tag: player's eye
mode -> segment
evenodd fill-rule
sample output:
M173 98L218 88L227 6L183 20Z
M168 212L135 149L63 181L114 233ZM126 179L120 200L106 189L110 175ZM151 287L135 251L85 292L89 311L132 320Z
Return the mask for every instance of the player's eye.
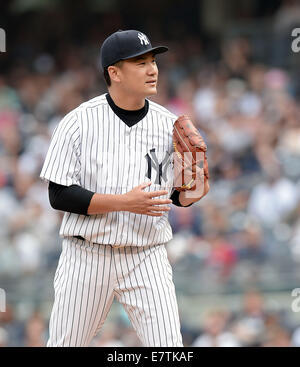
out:
M145 65L145 62L142 62L137 65Z

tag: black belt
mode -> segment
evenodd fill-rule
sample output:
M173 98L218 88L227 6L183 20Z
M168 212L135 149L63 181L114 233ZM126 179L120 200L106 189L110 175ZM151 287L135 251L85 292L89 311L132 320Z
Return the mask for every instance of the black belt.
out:
M81 236L72 236L75 238L79 239L83 241L86 241L84 240L86 239Z

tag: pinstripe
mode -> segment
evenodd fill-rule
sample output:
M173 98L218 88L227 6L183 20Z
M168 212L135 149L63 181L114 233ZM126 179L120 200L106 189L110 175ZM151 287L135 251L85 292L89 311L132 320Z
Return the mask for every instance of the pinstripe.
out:
M109 289L111 275L111 271L112 255L112 251L111 246L109 246L111 250L110 255L109 276L107 284L108 284L106 293L103 307L102 308L100 319L98 325L101 325L103 318L103 313L105 309L107 298L108 293ZM103 286L103 282L102 280L101 288L101 292L100 294L99 301L97 309L98 310L99 308ZM102 275L102 279L104 279L103 275L104 273ZM95 318L94 321L95 323ZM105 254L104 255L105 257Z
M95 120L93 112L96 110L88 109L88 110L92 116L91 118L91 122L90 124L92 132L91 136L90 149L89 158L90 156L90 177L89 188L91 188L92 177L96 177L93 174L92 156L92 149L94 146L94 139L95 135L94 130Z
M70 229L69 235L73 235L72 234L77 232L78 225L78 221L80 224L80 220L83 216L84 219L85 215L79 215L73 214L75 222L73 225L73 227L71 231ZM73 220L72 223L74 222Z
M149 144L150 138L149 140L149 135L152 136L153 134L153 122L151 112L149 109L148 115L151 116L151 121L152 127L151 134L149 134L149 130L150 122L148 118L149 125L148 123L147 134L147 152L149 149ZM145 237L144 235L146 227L147 227L147 223L149 218L149 216L146 216L146 221L144 225L144 229L143 233L141 237L142 242L142 246L144 246L144 241ZM148 228L150 228L149 231L151 230L153 221L157 218L153 217L149 219L151 219L151 227ZM147 243L145 244L146 246L147 244ZM152 149L152 146L151 147Z
M159 257L161 264L161 265L163 269L163 264L165 264L164 270L165 268L164 276L166 283L166 288L168 292L168 295L170 302L168 302L168 306L170 304L171 307L170 314L174 320L169 322L174 325L178 325L177 327L179 330L179 334L180 332L180 323L176 296L175 292L175 288L172 277L172 269L167 257L167 252L165 246L161 246L161 256ZM180 338L181 340L181 335L177 335L177 339ZM176 342L176 338L174 342L175 343Z
M64 251L61 255L60 260L61 260L58 268L56 272L56 275L54 280L55 298L56 303L60 304L61 295L62 295L61 291L60 282L63 276L63 278L62 283L64 280L66 275L67 274L61 270L64 268L63 265L67 260L67 257ZM51 328L53 334L54 332L54 324L56 324L55 330L56 340L57 338L57 324L58 322L56 314L52 312L50 320ZM57 298L57 294L59 295L58 300Z
M139 242L139 235L140 227L143 216L141 214L139 217L140 219L138 229L137 228L136 244ZM142 143L143 129L143 125L141 128L141 150L140 155L142 155L142 149L143 145ZM141 162L140 160L139 173L139 182L140 182L142 178L140 177L141 171Z
M61 134L59 138L61 142L63 139L62 147L61 145L61 149L59 152L59 158L55 158L54 162L60 162L60 164L56 163L56 173L54 174L55 180L56 181L58 181L58 173L60 168L62 167L61 165L64 149L64 147L66 143L66 138L68 135L65 138L64 134L66 129L69 130L65 133L68 134L70 131L70 129L67 129L67 125L66 125L64 130L62 134ZM66 158L68 153L66 150L65 154L65 158ZM72 140L69 140L69 144L70 142ZM53 165L52 169L55 167ZM51 177L52 175L52 171L51 172ZM73 126L75 124L74 122ZM61 181L59 181L59 182L63 182Z
M128 217L128 221L129 223L133 222L129 219L134 215L133 223L131 231L127 230L126 240L123 245L127 245L128 244L128 237L129 231L132 235L132 238L129 244L132 244L133 242L133 235L135 228L136 214L130 213L129 213ZM134 177L136 173L135 172L137 168L136 165L136 160L135 162L133 170L132 168L133 171L131 175L132 179L132 182L129 187L129 184L130 170L130 166L129 169L127 184L127 188L132 187L133 189L134 185ZM137 133L137 129L135 129L135 139L133 140L134 142L134 154L136 154L136 149ZM131 135L130 138L130 145L132 145L131 142L133 135ZM131 163L131 150L130 152L129 160Z
M86 281L85 281L87 265L87 251L85 251L86 256L84 265L84 278L82 283L82 289L80 298L80 302L79 313L77 317L78 321L77 326L77 330L75 342L75 345L77 345L78 334L80 327L80 323L83 320L81 312L82 308L82 302L84 298L88 301L89 299L89 293L87 297L85 297L83 296L85 288ZM78 274L78 277L80 277L80 270ZM77 286L78 288L79 281L77 281ZM80 261L80 264L82 264L82 261ZM76 294L77 296L77 291ZM76 301L75 304L76 306ZM74 314L75 316L75 311ZM83 332L81 335L82 336ZM80 343L79 345L81 345Z
M131 288L130 291L126 286L126 280L127 276L124 276L122 264L125 261L121 261L121 251L119 247L118 249L120 260L120 267L122 275L122 279L124 280L124 286L126 291L125 294L128 294L129 298L129 302L130 303L126 302L128 308L128 304L129 306L128 310L130 310L131 312L130 304L135 310L137 306L137 301L136 303L132 302L131 295L131 289L134 291L134 289L131 284ZM137 329L138 327L138 321L134 311L133 313L132 311L132 318ZM125 247L121 250L125 252L124 253L122 257L125 257L128 271L128 276L130 281L129 273L130 275L130 271L128 267L127 258L125 250Z
M157 314L157 308L154 295L153 288L151 288L152 298L153 302L151 303L149 303L149 299L148 302L149 305L154 304L156 315L156 320L158 319ZM143 262L146 271L149 283L150 284L151 284L151 280L150 279L146 261ZM154 346L155 344L155 336L153 323L152 322L153 340ZM161 343L160 331L159 324L158 325L158 334L160 342ZM144 256L147 256L145 252L145 250L143 247ZM145 286L145 290L147 290L147 286L146 288ZM146 291L147 293L145 294L148 294L148 292ZM148 298L148 296L146 297Z
M72 142L73 135L79 131L79 128L78 128L71 134L70 139L68 143L68 149L67 147L66 151L62 166L63 168L66 164L66 160L68 156L69 161L69 165L67 171L68 172L70 172L70 168L72 161L72 155L74 155L75 154L73 150L74 149L69 149L71 142L74 147L74 142ZM61 182L63 178L63 171L62 169L60 181ZM69 156L68 155L68 151L71 151L71 157ZM78 139L77 137L76 142ZM65 139L64 144L66 141ZM58 164L57 167L59 167Z
M97 140L96 143L96 157L98 157L99 141L99 125L97 120L95 117L95 126L97 127L97 131L95 134ZM92 187L92 182L90 182L91 188L93 190L97 193L98 191L98 180L94 180L94 187ZM91 232L89 233L94 233L94 227L96 222L98 218L98 214L95 219L92 221L92 225ZM96 168L95 177L98 177L98 169L97 165ZM86 239L87 235L87 227L84 236ZM99 114L99 110L97 110L97 117Z
M89 334L86 334L84 337L84 332L85 330L88 331L88 328L86 328L87 323L86 322L88 310L88 306L90 298L90 291L92 280L92 275L94 266L94 258L93 254L94 250L94 244L92 244L91 255L92 256L90 269L88 285L88 294L86 298L86 305L84 318L82 330L80 345L84 345L83 340L88 340L89 336ZM88 252L87 255L88 257ZM87 257L86 260L87 262Z
M72 301L72 313L73 313L71 326L70 343L70 344L72 343L73 335L74 317L76 312L77 306L78 287L81 270L82 263L81 259L82 253L82 251L80 251L80 257L79 262L77 262L79 265L79 269L77 273L76 271L77 278L75 282L76 284L75 298L73 303ZM80 314L79 312L78 319L80 319ZM76 263L74 266L74 271L76 267ZM72 279L72 285L73 283L73 277ZM78 242L77 240L77 244L78 246ZM76 346L76 343L75 344Z
M82 120L84 124L84 121L87 126L88 124L88 127L86 133L87 134L84 134L86 141L84 145L83 143L82 150L84 149L86 150L82 153L85 158L85 162L83 170L84 173L83 174L84 181L83 183L85 187L86 183L86 173L88 162L88 156L87 152L88 146L90 129L90 125L88 117L88 112L87 108L84 112L85 112L85 121L83 115L83 110L82 113Z
M86 140L86 145L85 149L86 149L85 157L90 157L90 159L91 161L91 159L92 155L91 154L91 148L92 150L94 136L93 131L93 118L89 119L87 115L91 113L91 109L89 108L90 109L86 109L86 123L88 124L89 128L88 130L93 132L92 133L90 139L91 140L90 147L90 154L87 154L88 146L88 142L89 134L86 134L87 142ZM82 220L79 231L79 233L82 233L82 228L84 224L85 226L85 232L86 234L86 230L91 218L91 216L86 219L87 220ZM84 175L83 177L85 178L83 183L85 188L87 186L86 181L87 173L86 175L87 164L84 167ZM92 176L92 166L91 162L90 160L90 177ZM87 163L89 161L88 159L86 159ZM90 184L89 189L91 186ZM85 236L84 234L83 238Z
M155 279L156 279L156 275L159 275L159 285L162 286L163 284L162 279L162 275L164 275L164 273L163 269L159 268L158 264L157 255L156 257L157 252L156 249L157 245L156 245L153 252L156 263L157 272L156 273L153 269L155 275ZM162 291L162 298L165 302L165 305L163 309L161 297L160 300L162 309L167 310L167 312L169 323L169 328L167 328L171 331L172 339L173 339L172 325L170 320L170 316L168 303L166 298L164 295L163 288ZM163 318L165 331L166 339L166 344L167 346L168 338L166 328L166 317L164 312ZM167 289L167 287L164 287L164 289Z
M152 256L153 252L152 250L156 251L156 246L154 245L149 248L149 256L152 273L153 277L155 281L155 288L153 285L154 284L152 281L152 284L153 289L156 289L159 297L160 305L161 306L160 309L162 313L162 318L159 318L159 315L156 309L156 319L158 323L160 321L158 320L163 320L165 333L166 335L165 323L162 306L161 297L159 290L155 272L153 267L152 260ZM160 345L162 346L161 342Z
M125 184L125 180L127 176L127 183L128 181L128 174L129 174L126 166L128 161L128 159L126 163L126 144L127 146L126 139L127 130L125 124L120 124L120 120L119 119L120 133L123 126L123 129L122 134L119 135L120 141L119 147L121 148L121 152L120 153L123 158L123 164L121 165L122 169L121 173L121 177L124 177L121 181L121 185L119 183L119 177L120 167L119 165L118 176L118 180L116 184L116 189L115 193L118 193L118 186L121 186L121 191L122 193L124 183L127 191L127 184ZM122 240L122 244L124 244L123 237L122 238L123 233L124 221L124 212L118 210L117 215L117 227L118 231L116 231L116 238L115 242L120 243ZM125 144L121 144L121 139L122 135L123 135L123 142L125 142ZM120 223L122 220L122 229ZM118 239L118 235L119 233L119 237ZM130 213L126 214L127 215Z
M170 302L172 309L171 316L172 314L173 320L173 324L176 325L176 315L178 315L177 305L177 301L175 297L175 291L171 293L170 284L174 290L174 286L172 278L172 273L168 273L168 269L171 269L171 267L167 258L166 250L165 248L161 248L162 252L161 261L163 261L165 266L164 269L166 269L166 270L169 275L168 280L168 285L167 287L169 295Z
M90 315L90 317L87 329L87 339L90 334L91 334L91 330L93 326L93 322L92 324L91 322L93 315L95 300L98 281L98 274L99 276L98 270L100 261L99 256L100 258L99 253L100 247L99 245L95 245L97 246L97 250L98 258L96 262L96 274L95 285L93 293L94 296L93 297L92 309ZM105 255L104 258L104 263L102 264L103 266L103 272L105 268ZM105 254L105 250L104 248L104 252Z
M169 148L168 150L169 146L165 143L165 136L166 138L164 124L164 120L162 117L160 126L162 130L162 134L161 134L163 150L164 152L168 152ZM157 113L156 114L156 121L159 121L159 117ZM164 188L168 189L167 188L166 183L164 183Z
M57 144L64 133L67 127L67 125L74 117L72 113L70 113L71 115L70 119L66 121L67 117L69 117L69 115L65 116L65 117L62 121L62 123L58 125L54 131L52 138L53 139L49 150L54 150L54 152L57 145ZM56 158L58 153L59 153L59 150L56 150L56 154L54 159L53 155L47 155L44 166L42 170L42 174L48 172L49 166L51 162L56 162ZM52 175L52 171L54 167L52 163L52 167L49 173L49 177L53 176ZM61 133L60 130L64 127L63 131ZM65 123L65 126L62 124Z
M62 288L65 292L64 291L62 302L63 300L63 306L61 310L61 316L59 316L60 307L58 307L57 312L57 324L60 320L61 322L61 326L60 337L63 333L63 329L64 331L63 324L63 320L65 313L65 302L67 297L66 293L68 285L69 278L71 269L72 259L73 256L71 247L69 247L69 240L66 240L66 243L70 250L71 255L67 266L68 272L65 284L62 287ZM58 324L57 327L58 329Z
M62 295L65 296L65 293L62 292L63 284L65 283L67 275L65 271L61 271L64 270L66 266L65 264L68 260L68 255L69 249L67 246L66 252L65 250L62 254L62 261L58 271L61 272L61 276L54 281L55 293L55 300L58 304L57 309L57 313L53 313L53 324L55 323L56 324L55 329L56 341L57 339L57 333L59 318L59 314L60 306ZM54 333L54 326L52 329ZM59 282L62 281L62 283ZM67 250L67 255L66 253ZM63 275L63 280L62 278Z
M111 235L109 238L109 243L113 243L112 244L116 243L120 243L120 241L118 241L118 237L117 237L119 232L118 231L120 228L119 221L120 223L120 217L122 216L122 212L118 211L116 212L117 222L116 226L117 230L114 234L114 237L111 241ZM121 151L118 158L122 157L124 163L118 166L117 183L119 182L119 174L121 170L121 172L120 176L123 177L124 173L125 155ZM118 145L119 149L120 149L122 145L121 138L121 130L122 126L119 122L119 126ZM118 192L118 188L116 183L116 188L114 193L117 194ZM125 139L125 134L123 134L123 139ZM120 119L119 118L116 120L120 122ZM116 136L114 140L115 141L117 141ZM122 183L121 186L121 191L122 189Z
M126 302L126 297L125 295L129 293L129 291L126 287L126 283L124 287L126 291L126 292L123 291L121 286L120 284L117 267L116 265L115 254L113 247L112 249L112 253L115 269L115 273L116 281L118 285L118 288L115 288L114 291L119 297L119 299L122 299L123 294L124 295L125 303L125 307L131 317L131 310L126 307L128 303L129 302ZM122 277L124 280L124 276L122 273ZM120 294L119 292L118 290L120 290ZM130 305L131 303L131 302L129 303Z
M107 187L108 173L108 169L106 172L106 176L104 188L104 193L106 193ZM107 149L108 147L108 142L110 131L110 125L112 124L108 124L108 129L107 134L108 132L107 141ZM95 233L99 233L99 231L100 227L103 222L104 221L99 220L97 232ZM105 146L104 141L105 135L105 131L103 128L103 149L106 147ZM106 227L108 216L106 213L105 218L104 228ZM100 243L104 243L105 229L103 229L103 237ZM104 107L103 105L103 109L102 124L104 120ZM102 151L103 159L105 159L104 156L104 149ZM108 111L108 106L106 106L107 108ZM108 149L106 150L107 152L108 150ZM107 158L108 160L108 157Z
M63 233L67 233L68 231L66 229L67 225L69 224L70 218L72 214L73 213L66 212L64 215L61 226L60 232Z
M160 217L153 217L151 221L150 227L149 225L148 228L148 234L147 239L146 238L145 230L147 227L145 223L145 225L143 235L142 234L143 240L145 239L146 239L145 243L146 246L149 242L149 238L153 227L153 223L155 219L156 220ZM149 129L148 129L147 134L148 142L149 140L149 135L152 136L153 136L153 133L155 130L153 119L153 115L152 112L149 111L149 113L151 117L151 123L152 127L151 134L149 134ZM149 217L147 215L147 222Z
M68 236L72 236L73 232L72 233L73 229L72 231L71 229L73 225L73 228L75 228L74 222L76 221L77 223L78 219L78 216L73 213L71 213L69 223L69 227L67 232L66 232Z
M132 272L135 278L137 287L139 289L140 295L140 299L142 303L142 309L145 310L143 298L140 285L139 284L136 273L136 266L134 260L133 252L132 251L133 247L131 246L130 246L132 261L133 266L133 270ZM143 325L143 330L142 335L144 335L146 337L145 329L143 321L141 323L142 327ZM142 313L142 312L140 309L139 316L142 321L143 316ZM150 344L149 337L149 332L147 326L146 329L148 337L148 341ZM136 299L136 305L138 302L138 298L136 294L135 289L134 291ZM146 319L144 319L145 323L146 326ZM137 249L138 251L138 248Z
M104 232L103 235L102 241L99 243L105 243L104 241L105 235L105 231L107 227L107 221L109 216L111 217L115 214L113 213L108 213L106 217L106 218L103 231ZM114 141L116 141L115 132L115 115L113 118L113 137ZM107 184L109 175L108 168L107 170L107 174L105 187L104 189L106 194ZM115 144L113 144L113 158L112 167L114 167L114 159L115 153L114 155L115 149ZM108 161L110 157L109 158L109 154L107 157L107 168L109 165L109 161ZM109 117L109 115L110 109L108 105L107 107L107 112ZM108 244L109 242L110 244L111 231L110 231ZM109 143L107 143L107 151L109 151L108 147L109 145ZM109 193L111 193L111 187L109 190ZM108 140L109 138L109 134L107 138ZM113 219L111 219L110 224L112 220Z
M113 119L114 133L114 137L113 141L115 142L117 141L116 134L116 125L117 127L116 120L116 116L117 115L113 114ZM113 158L112 165L112 170L114 173L114 169L115 161L117 161L115 155L115 144L113 144L113 151L112 160ZM110 212L111 218L110 224L111 224L113 220L113 216L117 216L117 220L118 220L119 212L112 212L111 214ZM111 229L109 233L109 238L108 243L110 244L115 242L115 239L111 240L111 236L113 233L113 231ZM118 146L120 146L120 128L119 126L118 137ZM111 180L110 193L112 193L112 187L114 182L112 181ZM118 179L119 177L119 169L118 171ZM109 164L106 166L109 167ZM110 109L109 107L109 111L111 111ZM110 158L109 156L108 159ZM117 193L116 191L115 194ZM105 227L106 229L106 224ZM116 232L115 235L117 232L116 230Z
M100 289L99 297L96 309L99 310L99 305L100 307L101 300L103 289L103 282L105 269L106 263L106 251L107 247L104 248L104 253L103 257L104 261L102 273L101 284L101 291ZM96 317L96 313L95 313L92 324L92 328L95 323ZM111 267L111 263L110 261L110 265ZM100 319L101 321L101 318Z
M57 269L55 273L54 281L54 285L58 280L58 283L61 278L63 274L63 272L61 272L61 270L63 266L63 262L65 261L66 257L64 252L62 252L60 257Z
M55 305L54 305L51 317L51 319L53 315L53 324L54 326L54 321L56 325L55 328L53 325L53 334L55 333L55 340L59 340L58 328L58 324L61 319L61 330L60 335L62 334L63 330L62 322L63 322L64 309L64 305L66 297L66 293L64 292L66 284L68 284L68 280L70 272L70 267L67 265L70 264L72 260L72 252L70 247L71 257L70 259L69 256L65 255L66 262L66 266L64 268L64 278L60 287L58 283L58 285L56 289L55 290ZM69 251L68 240L65 240L64 245L66 245L68 253ZM57 300L57 294L59 294L59 298ZM68 268L68 272L66 276L66 271ZM62 309L61 307L61 301L63 305ZM50 335L50 340L52 336L53 338L53 335ZM60 310L61 312L61 317L60 314Z
M165 321L165 317L163 313L163 309L159 287L156 276L156 271L155 273L152 261L152 256L149 256L151 269L152 269L152 273L154 277L156 287L155 288L157 291L159 298L159 303L160 307L155 307L157 315L156 315L158 323L159 326L159 320L161 319L158 314L158 311L156 310L161 310L164 329L165 334L166 336L166 328ZM149 249L150 253L153 253L153 251ZM156 250L155 245L152 249ZM161 337L161 332L159 332L159 336ZM162 345L161 340L160 338L160 345Z
M73 268L71 281L70 285L71 284L68 300L67 314L66 316L66 329L68 329L68 322L69 318L70 304L71 297L72 295L73 281L75 270L75 263L74 261ZM77 245L78 241L77 239L74 244L74 257L76 257L76 249L75 245ZM70 266L70 270L71 270L72 264L71 262ZM65 315L66 313L64 310L63 315ZM72 336L70 333L70 341ZM63 342L63 346L65 345ZM65 308L65 305L64 306ZM63 319L62 320L63 322Z
M84 146L83 156L87 159L85 159L86 163L84 166L84 171L83 178L84 176L83 186L86 187L86 179L87 173L86 175L87 166L87 162L90 161L86 158L89 156L87 152L88 148L88 142L89 134L91 127L91 123L90 125L88 115L88 111L86 108L85 112L85 116L86 120L85 122L88 127L86 137L86 142L87 143L83 144L82 150ZM80 229L79 226L77 227L78 220L76 223L75 227L79 228L78 234L79 233L81 233L81 230L84 223L87 221L83 220L81 222ZM89 218L86 220L89 221ZM79 215L78 218L79 220ZM75 228L74 229L75 231Z
M93 174L92 155L92 150L95 146L96 151L98 152L98 135L99 137L98 128L98 124L96 124L97 119L93 115L92 121L92 125L93 131L91 145L90 156L91 161L90 164L90 176L89 189L95 191L96 193L96 182L99 180L94 180L94 184L93 185L92 178L93 177L97 177L97 173L96 171L97 167L94 168L95 172ZM87 223L86 221L85 229L83 237L85 238L86 236L87 231L89 227L90 223L92 223L92 228L94 222L95 224L95 220L92 220L93 216L89 216ZM97 132L94 131L94 130L97 125ZM94 140L97 139L97 141L95 145ZM92 115L95 110L91 111ZM88 232L93 233L91 229L90 231ZM98 156L97 153L96 156Z
M74 171L71 176L72 183L73 182L77 181L76 180L76 179L75 175L77 174L77 172L81 171L79 170L81 169L76 167L78 166L80 167L80 164L79 159L76 159L75 165L74 167ZM68 170L70 173L70 166L69 164ZM79 181L81 185L81 180L79 180ZM75 176L75 181L74 179Z
M133 237L134 235L134 230L136 227L136 219L137 215L135 213L131 213L133 214L134 218L133 219L133 224L131 233L132 235L131 244L134 243ZM135 140L134 138L135 145L134 152L136 155L137 149L136 145L137 143L137 133L138 129L136 129L135 132ZM140 172L140 168L138 172L137 170L137 164L135 161L135 171L137 171L136 174L140 175L139 174ZM134 176L132 173L132 182L131 187L134 187ZM128 235L129 231L127 231L127 235L126 242L127 244ZM130 215L129 216L129 223L130 221Z
M129 231L127 227L126 233L127 231L127 236L125 241L123 241L123 234L125 222L124 220L123 213L122 214L122 218L123 216L122 223L122 228L120 229L120 233L121 233L120 237L122 240L123 245L125 245L127 244L128 234ZM130 171L131 166L130 163L129 164L128 170L126 169L125 171L127 176L126 185L126 190L128 190L129 183ZM126 131L126 127L124 132L125 134L124 138L125 142L125 151L127 150ZM128 162L132 162L131 161L131 149L129 152L129 158ZM130 213L131 212L125 214L128 216L128 222L130 222ZM130 145L131 136L130 134L129 137L129 143ZM119 183L120 182L117 182L117 187ZM124 167L125 165L125 161L123 166ZM124 154L124 158L125 156L127 154Z

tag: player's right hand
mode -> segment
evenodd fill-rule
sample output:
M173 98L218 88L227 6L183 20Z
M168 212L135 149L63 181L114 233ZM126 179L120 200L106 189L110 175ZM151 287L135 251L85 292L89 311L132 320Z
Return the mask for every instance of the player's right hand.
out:
M130 212L152 216L163 216L164 212L168 212L171 208L165 204L171 204L173 200L167 199L158 199L159 196L167 195L169 191L165 190L146 192L144 190L145 188L151 185L151 182L147 182L135 187L130 191L124 194L125 204L125 210Z

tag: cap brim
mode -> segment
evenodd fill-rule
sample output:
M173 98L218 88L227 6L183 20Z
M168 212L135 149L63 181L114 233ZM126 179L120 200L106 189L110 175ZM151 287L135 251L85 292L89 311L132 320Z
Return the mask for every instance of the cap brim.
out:
M136 53L125 58L120 59L123 60L125 60L139 56L147 53L152 52L155 54L159 54L168 51L168 47L164 46L158 46L147 50Z

